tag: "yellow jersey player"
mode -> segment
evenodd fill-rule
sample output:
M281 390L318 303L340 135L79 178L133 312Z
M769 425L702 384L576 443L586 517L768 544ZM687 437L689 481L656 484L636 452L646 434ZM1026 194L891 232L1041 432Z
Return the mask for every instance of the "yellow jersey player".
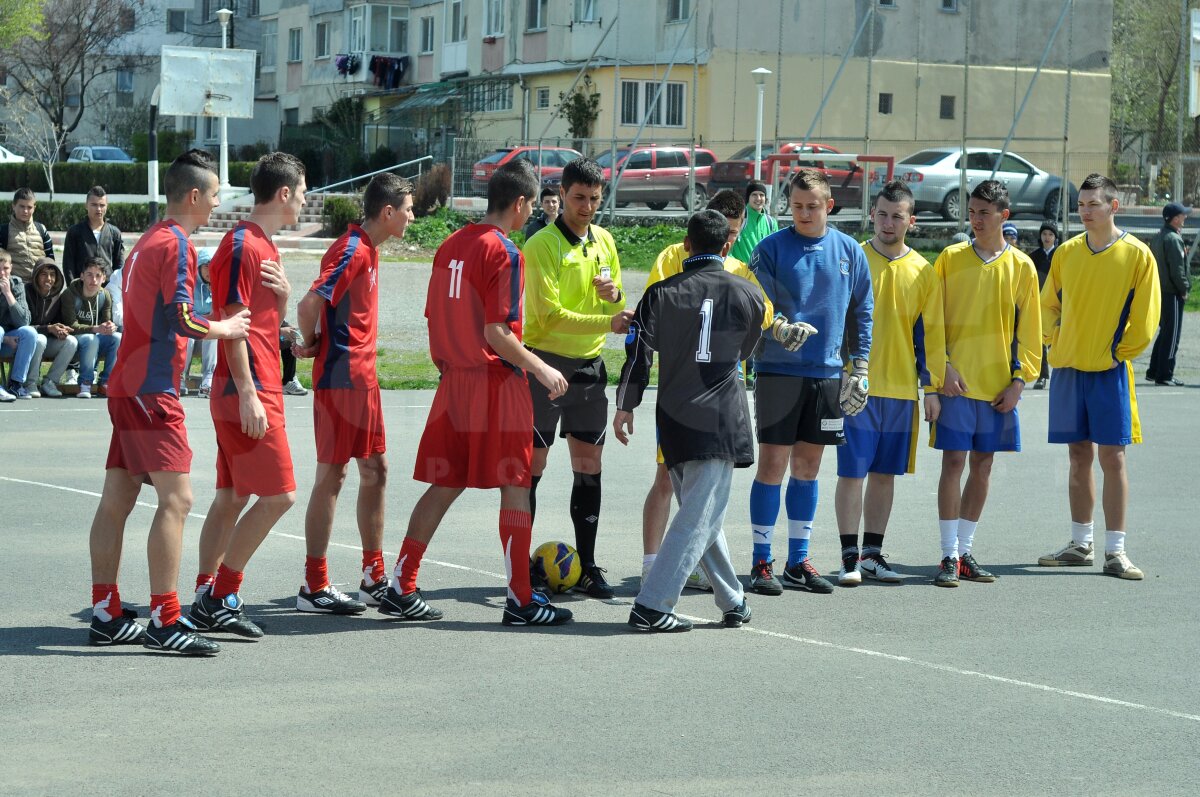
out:
M1105 517L1105 573L1124 579L1141 580L1144 573L1131 563L1124 549L1128 492L1124 447L1142 440L1131 362L1148 347L1159 320L1161 296L1157 265L1147 245L1114 226L1118 203L1115 183L1106 176L1091 174L1081 183L1078 206L1086 232L1061 245L1055 252L1041 298L1044 321L1044 337L1055 376L1050 384L1049 443L1067 443L1070 461L1069 500L1072 519L1072 540L1063 549L1038 559L1041 566L1086 566L1094 563L1092 519L1096 496L1092 467L1097 453L1104 478L1102 503Z
M992 583L996 577L980 567L972 554L973 538L987 498L992 462L996 451L1020 451L1020 429L1017 405L1026 382L1038 378L1041 356L1041 325L1036 271L1029 257L1003 239L1001 227L1009 215L1010 198L1006 187L997 180L984 180L971 192L968 211L975 241L950 245L939 255L934 266L942 284L948 359L939 415L933 426L929 445L943 452L938 504L942 557L935 585L956 588L960 579ZM964 488L961 478L969 457L970 471Z

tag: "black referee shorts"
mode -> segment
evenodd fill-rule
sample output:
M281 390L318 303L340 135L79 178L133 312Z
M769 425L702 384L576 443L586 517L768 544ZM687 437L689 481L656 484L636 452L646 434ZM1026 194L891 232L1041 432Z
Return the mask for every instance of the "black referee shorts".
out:
M590 359L570 358L531 348L532 352L549 365L562 373L568 382L567 392L554 401L549 400L548 390L530 374L529 381L534 417L533 448L549 448L552 444L561 419L560 438L570 436L589 445L603 445L608 427L607 371L601 356Z

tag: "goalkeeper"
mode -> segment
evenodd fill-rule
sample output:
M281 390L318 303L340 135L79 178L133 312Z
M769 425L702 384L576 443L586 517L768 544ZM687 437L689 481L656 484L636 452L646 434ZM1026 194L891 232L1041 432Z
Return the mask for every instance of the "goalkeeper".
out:
M756 358L758 377L755 394L759 460L750 498L753 551L750 579L751 590L764 595L782 595L783 584L817 593L831 593L834 586L815 569L809 560L809 542L818 501L817 478L825 446L844 444L843 416L856 414L865 408L868 390L867 361L870 352L873 301L869 266L863 250L854 239L826 225L833 202L825 174L805 167L793 175L789 197L793 225L766 237L754 250L750 266L776 312L775 322L763 332L762 352ZM784 501L788 520L788 556L780 578L773 573L772 540L781 501L782 481L791 472Z

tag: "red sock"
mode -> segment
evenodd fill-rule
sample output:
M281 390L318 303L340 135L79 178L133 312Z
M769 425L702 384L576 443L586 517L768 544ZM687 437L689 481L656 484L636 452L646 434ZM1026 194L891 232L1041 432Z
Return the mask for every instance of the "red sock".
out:
M210 573L199 573L196 578L195 591L198 593L212 586L215 580L215 575Z
M213 598L219 599L238 592L244 576L243 572L230 569L225 564L221 564L213 584L211 594Z
M417 588L417 574L427 545L406 536L399 553L394 572L395 576L394 589L401 594L409 594Z
M305 567L305 588L308 593L315 593L329 586L327 561L326 557L316 557L306 556Z
M177 622L181 614L179 600L176 592L157 594L151 594L151 618L157 627L168 627Z
M501 510L499 516L499 530L508 581L509 597L522 606L527 605L532 599L528 562L530 553L532 517L530 513L517 510Z
M383 554L382 550L368 550L364 549L362 559L363 581L369 585L379 582L386 578L386 567L383 558Z
M122 615L123 609L117 584L92 584L93 615L102 622L108 622Z

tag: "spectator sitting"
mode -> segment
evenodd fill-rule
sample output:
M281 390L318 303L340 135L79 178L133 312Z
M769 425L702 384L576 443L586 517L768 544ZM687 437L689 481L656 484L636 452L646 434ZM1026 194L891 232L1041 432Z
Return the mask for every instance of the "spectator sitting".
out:
M210 262L215 252L214 247L205 247L197 250L197 258L199 279L196 283L193 299L193 309L196 314L209 317L213 314L213 300L210 279ZM201 368L201 375L198 395L202 398L208 398L211 390L211 384L217 360L217 349L218 341L214 340L200 340ZM196 341L188 337L185 364L181 379L179 396L189 395L187 385L190 374Z
M24 282L29 280L37 260L43 257L54 259L53 245L49 233L44 225L33 220L36 204L36 196L30 188L22 187L15 192L12 204L12 216L9 221L0 226L0 247L8 251L11 257L12 273Z
M14 355L7 389L0 385L0 402L10 402L16 399L31 399L32 395L25 385L36 347L37 334L33 327L29 325L30 317L23 281L12 273L13 265L11 256L6 250L0 249L0 356Z
M57 384L77 351L78 341L71 333L74 320L74 297L68 292L62 271L54 261L43 257L34 268L32 281L25 286L31 324L37 332L37 341L25 387L31 394L38 392L45 397L58 398L62 396ZM46 355L53 357L52 365L39 391L37 387L41 363Z
M89 190L86 197L87 217L67 230L63 250L63 269L68 281L79 277L84 266L94 257L103 257L108 263L111 271L120 268L124 261L124 245L121 232L117 227L106 221L108 201L105 189L97 185Z
M296 370L297 360L292 351L292 346L301 340L298 330L283 319L280 325L280 348L281 352L283 391L286 395L301 396L308 395L308 390L296 379Z
M121 335L112 319L112 296L102 285L109 278L110 271L107 261L101 257L94 257L86 263L80 278L73 280L69 287L74 306L75 321L72 327L78 342L78 351L80 366L78 398L91 398L96 368L100 358L104 359L104 371L100 374L98 394L102 394L116 360Z

